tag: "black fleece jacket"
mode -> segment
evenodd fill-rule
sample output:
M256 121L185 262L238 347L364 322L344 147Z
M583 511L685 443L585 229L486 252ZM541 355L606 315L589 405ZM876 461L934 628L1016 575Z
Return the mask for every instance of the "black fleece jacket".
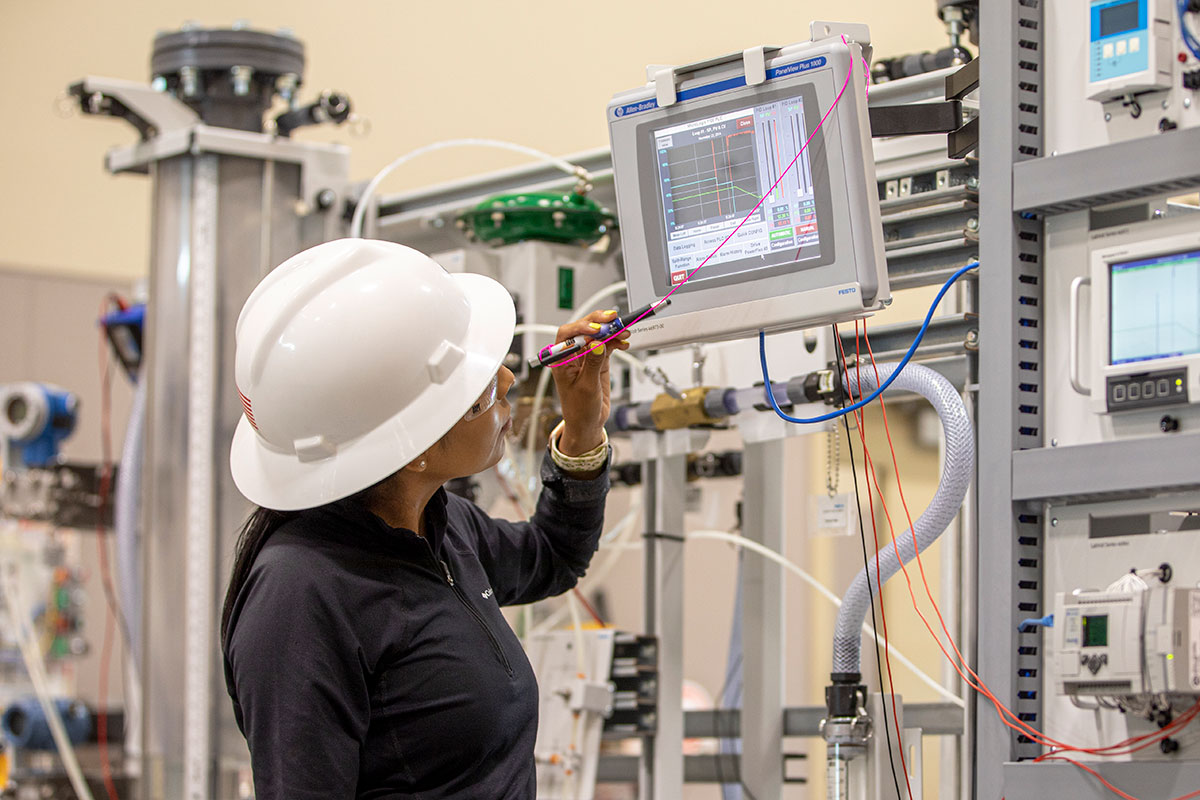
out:
M257 800L365 798L395 800L534 800L536 781L533 756L538 704L536 680L520 643L500 613L501 605L528 603L569 590L582 576L599 541L608 473L589 481L573 481L546 458L542 471L543 488L534 517L525 524L494 520L473 504L440 489L426 508L426 537L390 526L357 504L343 501L307 511L275 532L265 544L237 598L224 645L226 681L238 724L249 744Z

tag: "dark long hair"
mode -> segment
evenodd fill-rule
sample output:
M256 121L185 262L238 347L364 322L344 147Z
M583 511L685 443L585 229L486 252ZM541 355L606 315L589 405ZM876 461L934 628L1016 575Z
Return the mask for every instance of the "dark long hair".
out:
M269 537L284 524L300 515L302 511L276 511L258 506L250 515L242 526L235 549L234 565L224 602L221 620L221 642L225 642L231 617L236 600L247 580L252 566Z
M306 510L288 511L279 511L257 506L243 525L235 547L234 564L222 611L220 631L222 646L226 640L230 621L237 598L248 579L253 563L272 534L288 522L303 514ZM353 494L338 502L356 503L369 508L371 499L381 486L389 482L398 473L392 473L374 484Z

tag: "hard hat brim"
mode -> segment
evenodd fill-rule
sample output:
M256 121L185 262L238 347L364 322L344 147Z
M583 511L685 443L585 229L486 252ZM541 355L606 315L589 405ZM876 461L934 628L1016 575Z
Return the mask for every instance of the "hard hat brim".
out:
M333 455L317 460L301 461L295 453L272 448L255 431L244 414L236 427L230 452L230 465L234 482L245 497L259 506L281 511L311 508L341 499L369 487L399 470L443 437L462 417L495 375L510 347L515 326L515 309L511 295L500 283L480 274L460 273L452 275L471 305L471 317L461 345L466 356L443 383L430 385L413 402L370 432L339 447Z

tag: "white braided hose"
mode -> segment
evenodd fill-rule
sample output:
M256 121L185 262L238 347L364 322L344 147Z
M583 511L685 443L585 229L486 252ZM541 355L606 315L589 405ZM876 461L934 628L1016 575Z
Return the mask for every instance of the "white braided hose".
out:
M919 552L926 550L951 523L960 510L975 469L974 432L961 396L949 381L939 373L924 366L908 364L889 388L917 393L932 403L942 424L946 446L939 485L933 499L914 524L915 533L909 528L892 544L885 545L856 576L843 598L834 631L832 673L861 673L861 629L869 609L872 591L900 570L901 563L897 556L897 549L906 564ZM889 378L899 365L887 364L870 369L848 370L843 377L845 384L856 397L872 391ZM880 579L876 578L877 563Z

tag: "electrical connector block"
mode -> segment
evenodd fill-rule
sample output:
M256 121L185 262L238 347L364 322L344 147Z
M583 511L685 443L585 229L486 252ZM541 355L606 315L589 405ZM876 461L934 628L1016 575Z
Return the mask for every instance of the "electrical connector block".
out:
M582 679L577 679L568 686L568 707L574 712L589 712L596 713L605 718L611 716L613 708L614 685L610 683L589 682Z

